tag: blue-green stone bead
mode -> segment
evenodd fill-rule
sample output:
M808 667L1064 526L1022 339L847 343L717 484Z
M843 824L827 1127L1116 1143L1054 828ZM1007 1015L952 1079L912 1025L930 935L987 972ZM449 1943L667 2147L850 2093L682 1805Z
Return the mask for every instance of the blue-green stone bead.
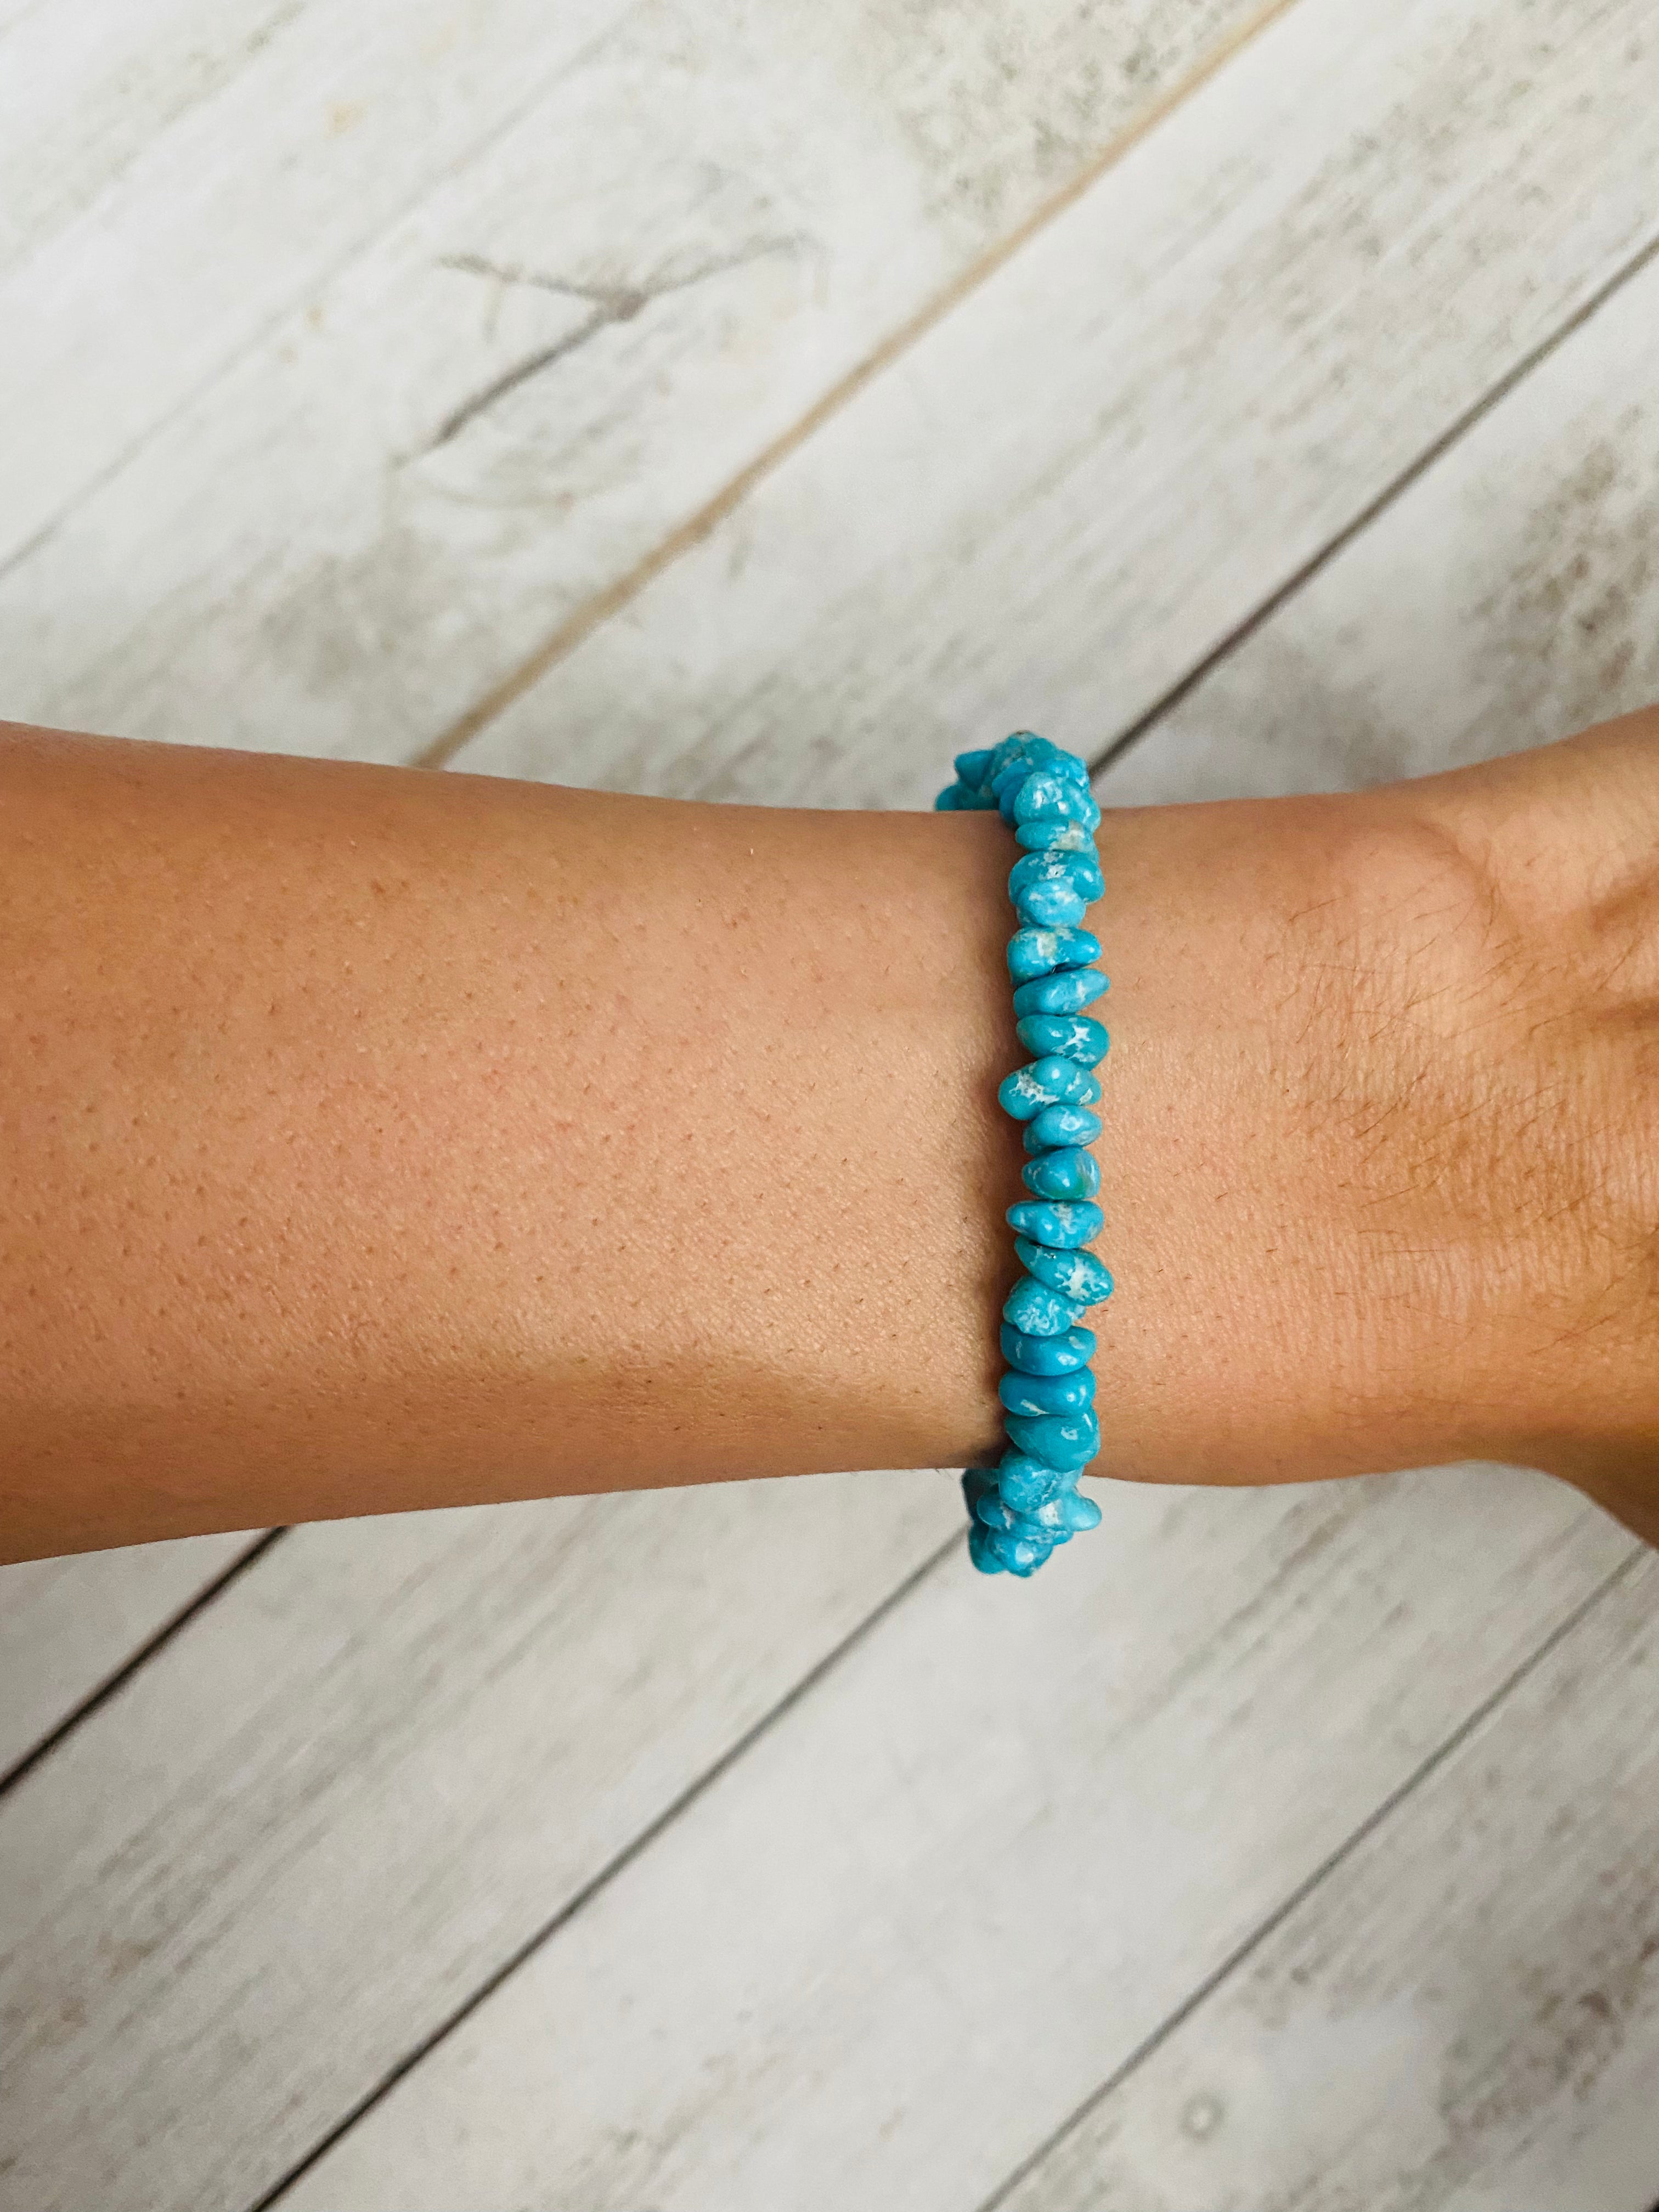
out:
M998 1099L1005 1112L1016 1121L1030 1121L1051 1104L1092 1104L1101 1095L1098 1081L1075 1060L1058 1056L1049 1056L1032 1061L1006 1078L999 1088Z
M1009 763L998 772L988 788L1003 819L1012 828L1014 822L1013 810L1019 791L1033 772L1028 761L1018 760Z
M1102 945L1094 933L1083 929L1026 927L1012 935L1006 956L1010 974L1016 983L1062 969L1086 966L1100 959Z
M963 784L976 788L982 786L992 761L994 748L975 748L960 753L953 759L953 766L957 777Z
M1010 1571L1023 1577L1030 1575L1048 1559L1052 1547L1046 1540L1034 1541L987 1527L981 1521L980 1526L985 1529L985 1547Z
M1012 993L1012 1006L1017 1017L1033 1015L1066 1016L1078 1014L1104 994L1109 988L1109 980L1096 968L1079 968L1044 975L1019 983Z
M962 1487L965 1502L971 1516L981 1498L997 1490L1000 1478L999 1470L981 1468L971 1468L963 1470Z
M1066 1509L1066 1500L1075 1493L1061 1492L1026 1511L1019 1511L1002 1498L988 1497L980 1503L975 1517L987 1528L1033 1544L1057 1547L1070 1541L1076 1530Z
M1067 1373L1086 1365L1095 1354L1097 1341L1094 1331L1076 1326L1058 1335L1026 1334L1005 1321L1000 1334L1000 1348L1010 1365L1028 1375L1052 1376Z
M1044 763L1023 781L1013 806L1016 823L1045 820L1077 823L1091 830L1099 825L1100 811L1086 785L1080 785L1073 777L1058 775Z
M1063 1416L1032 1418L1006 1414L1004 1426L1012 1442L1025 1455L1066 1470L1081 1469L1097 1456L1101 1444L1098 1421L1091 1409Z
M1018 823L1014 834L1018 843L1027 851L1049 851L1061 853L1086 853L1094 850L1093 835L1079 823L1058 822Z
M996 1488L1004 1502L1015 1512L1029 1513L1066 1492L1076 1483L1076 1473L1056 1468L1018 1452L1010 1450L1004 1453L997 1472ZM988 1493L981 1493L969 1504L970 1514L976 1512L979 1497Z
M1022 1237L1016 1239L1016 1253L1033 1279L1080 1310L1104 1301L1111 1293L1114 1284L1109 1272L1093 1254L1080 1250L1060 1250Z
M1089 1245L1099 1236L1103 1226L1103 1214L1098 1206L1091 1202L1053 1202L1032 1200L1017 1203L1007 1210L1006 1219L1022 1238L1052 1250L1068 1251Z
M1073 1533L1088 1532L1098 1526L1103 1517L1102 1509L1095 1500L1082 1496L1073 1490L1059 1495L1054 1502L1060 1516Z
M1067 884L1091 902L1103 895L1104 886L1098 863L1091 853L1043 850L1025 852L1009 872L1009 895L1017 903L1032 890L1048 884Z
M998 1395L1008 1413L1033 1417L1071 1414L1082 1412L1093 1404L1096 1386L1093 1373L1085 1366L1066 1375L1033 1376L1016 1371L1006 1373L1000 1379Z
M993 1532L975 1517L970 1522L969 1535L969 1555L973 1566L982 1574L996 1574L1007 1571L1001 1559L994 1549L992 1544Z
M988 1498L981 1502L975 1516L983 1527L1015 1540L1048 1549L1069 1542L1073 1533L1055 1500L1028 1515L1016 1511L998 1498Z
M1097 855L1091 843L1079 851L1052 848L1024 851L1010 872L1011 885L1063 877L1071 881L1091 900L1101 896L1104 886Z
M1080 1148L1066 1148L1042 1152L1030 1160L1021 1172L1024 1186L1038 1198L1069 1201L1093 1199L1101 1187L1100 1170L1091 1153Z
M1079 783L1086 789L1089 785L1089 771L1085 763L1072 753L1033 732L1021 732L1011 742L1018 742L1024 756L1034 768L1048 773L1061 775Z
M1084 1308L1029 1273L1020 1278L1011 1291L1003 1308L1004 1319L1023 1335L1036 1337L1062 1337L1080 1321Z
M1085 1108L1064 1104L1056 1104L1043 1109L1025 1127L1024 1140L1028 1152L1093 1144L1102 1135L1103 1125L1100 1116Z
M1016 1036L1027 1049L1041 1058L1058 1057L1072 1060L1091 1070L1105 1057L1110 1040L1103 1026L1089 1017L1033 1014L1023 1016L1016 1022Z
M1091 902L1070 882L1053 881L1025 885L1013 901L1015 910L1023 925L1048 927L1067 927L1076 925L1087 912Z

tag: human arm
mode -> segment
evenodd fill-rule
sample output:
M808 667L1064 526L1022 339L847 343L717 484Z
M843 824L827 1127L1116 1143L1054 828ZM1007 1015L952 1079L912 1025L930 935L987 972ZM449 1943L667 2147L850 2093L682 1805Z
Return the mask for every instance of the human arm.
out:
M1009 840L996 818L697 806L470 778L10 731L1 733L0 1488L15 1557L230 1527L570 1491L978 1460L996 1449L996 1313L1016 1269L1001 1212L1018 1194L1018 1138L994 1108L995 1082L1018 1058L1002 964ZM1476 1456L1527 1460L1585 1483L1638 1522L1656 1492L1653 1009L1659 936L1659 716L1488 769L1341 798L1108 812L1099 832L1112 1030L1099 1154L1116 1296L1100 1317L1101 1473L1170 1481L1265 1481Z

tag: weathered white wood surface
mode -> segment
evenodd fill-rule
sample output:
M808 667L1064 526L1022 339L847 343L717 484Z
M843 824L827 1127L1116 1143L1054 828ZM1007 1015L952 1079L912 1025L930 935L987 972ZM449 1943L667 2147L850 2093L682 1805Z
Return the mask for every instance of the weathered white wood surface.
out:
M1659 1560L1645 1553L1632 1571L1345 1862L1005 2201L1007 2212L1649 2212L1659 2184L1659 1877L1654 1834L1659 1773Z
M3 1776L123 1666L131 1656L240 1556L253 1539L227 1534L70 1558L0 1565L0 1776Z
M482 2005L284 2197L285 2212L532 2203L561 2212L742 2212L880 2203L952 2212L977 2204L1257 1928L1631 1551L1630 1538L1545 1480L1490 1468L1285 1492L1108 1492L1101 1540L1064 1554L1036 1606L981 1580L953 1553L769 1735Z
M171 0L137 8L117 0L39 9L0 44L5 136L0 143L0 319L8 332L0 390L9 420L25 407L33 435L9 452L0 561L9 560L237 355L307 302L331 272L519 114L528 99L627 12L628 0L570 0L551 10L528 0L487 0L460 10L446 0L402 0L343 11L307 0Z
M1198 683L1100 781L1101 798L1114 805L1334 789L1434 772L1547 741L1659 699L1659 388L1632 372L1659 331L1659 257L1640 270L1375 520Z
M874 805L932 796L942 760L985 733L1029 724L1084 750L1102 747L1143 714L1654 236L1659 153L1628 74L1659 46L1659 27L1640 0L1508 6L1453 0L1378 10L1300 0L880 380L787 461L708 538L553 670L458 758L459 766L711 797Z
M425 1514L295 1529L15 1789L0 1809L0 2203L9 2212L248 2205L281 2177L392 2067L635 1841L945 1543L961 1550L961 1496L953 1478L926 1471ZM1595 1572L1602 1551L1595 1534L1568 1547L1562 1573Z
M572 611L599 596L908 322L1094 165L1276 0L1027 0L1017 24L976 0L896 13L882 0L721 0L544 7L522 0L468 10L469 40L445 46L453 0L384 1L346 14L313 4L143 153L131 178L0 289L0 317L34 434L3 506L15 544L53 526L0 587L0 640L28 641L9 655L10 712L73 726L401 759L438 734Z

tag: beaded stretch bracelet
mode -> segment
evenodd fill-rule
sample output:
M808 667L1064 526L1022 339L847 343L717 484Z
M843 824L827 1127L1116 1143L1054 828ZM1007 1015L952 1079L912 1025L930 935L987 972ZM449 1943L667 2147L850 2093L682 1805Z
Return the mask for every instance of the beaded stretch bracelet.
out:
M1007 947L1018 1039L1036 1058L1006 1079L998 1092L1003 1109L1024 1126L1024 1182L1033 1197L1007 1210L1024 1272L1005 1304L1000 1344L1009 1367L998 1386L1010 1445L995 1468L964 1471L970 1557L980 1571L1030 1577L1057 1546L1100 1522L1100 1507L1077 1492L1077 1479L1100 1449L1091 1360L1097 1340L1081 1322L1085 1310L1110 1294L1111 1275L1086 1248L1102 1231L1098 1166L1088 1148L1103 1128L1092 1109L1103 1094L1094 1071L1108 1050L1108 1031L1084 1012L1109 988L1098 967L1099 941L1079 924L1104 889L1092 837L1101 818L1082 760L1030 732L1017 732L996 746L957 756L957 781L936 799L939 811L999 810L1024 851L1010 872L1009 892L1019 924Z

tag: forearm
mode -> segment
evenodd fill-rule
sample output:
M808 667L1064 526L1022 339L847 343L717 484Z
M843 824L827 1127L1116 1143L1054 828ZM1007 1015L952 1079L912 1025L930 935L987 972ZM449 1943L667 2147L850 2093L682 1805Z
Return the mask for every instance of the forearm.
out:
M1000 823L682 805L499 781L14 733L0 755L6 960L0 1434L13 1549L55 1549L228 1526L579 1490L963 1459L995 1441L994 1313L1013 1267L999 1214L1018 1192L1018 1146L993 1103L1007 1054L1000 963Z
M982 1459L996 1449L996 1316L1016 1267L1002 1219L1023 1157L994 1091L1018 1055L1002 959L1011 841L996 818L688 806L465 778L15 734L0 745L7 1079L0 1182L0 1462L13 1551L62 1549L209 1528L574 1490ZM1109 813L1100 830L1113 1033L1098 1151L1116 1295L1100 1322L1101 1472L1144 1480L1261 1482L1479 1455L1528 1459L1583 1481L1638 1518L1655 1437L1651 1280L1626 1265L1652 1194L1652 1074L1640 957L1590 990L1608 841L1582 817L1553 844L1538 825L1595 805L1561 747L1527 763L1349 798ZM1659 843L1659 792L1643 830L1638 772L1614 810L1626 823L1626 911ZM1597 854L1601 885L1527 851Z

